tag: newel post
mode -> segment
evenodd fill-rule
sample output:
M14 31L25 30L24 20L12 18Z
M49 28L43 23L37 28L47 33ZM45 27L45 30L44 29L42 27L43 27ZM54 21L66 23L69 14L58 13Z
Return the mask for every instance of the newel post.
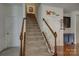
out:
M54 51L55 49L54 53L54 56L57 56L57 42L56 44L57 38L57 33L56 32L54 33L55 41Z

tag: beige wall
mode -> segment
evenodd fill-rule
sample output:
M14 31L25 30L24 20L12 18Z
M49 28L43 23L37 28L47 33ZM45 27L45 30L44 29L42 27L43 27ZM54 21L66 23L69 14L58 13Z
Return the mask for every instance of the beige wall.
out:
M36 14L36 5L34 4L26 4L26 6L27 10L26 8L27 13ZM33 12L29 12L29 7L33 7Z

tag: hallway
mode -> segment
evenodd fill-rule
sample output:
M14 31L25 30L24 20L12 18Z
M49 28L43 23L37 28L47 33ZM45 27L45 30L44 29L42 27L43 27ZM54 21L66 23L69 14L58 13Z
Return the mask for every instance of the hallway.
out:
M27 30L26 28L26 56L46 56L50 55L50 52L49 54L48 49L45 42L39 27L36 20L34 15L27 15L27 19L26 26Z

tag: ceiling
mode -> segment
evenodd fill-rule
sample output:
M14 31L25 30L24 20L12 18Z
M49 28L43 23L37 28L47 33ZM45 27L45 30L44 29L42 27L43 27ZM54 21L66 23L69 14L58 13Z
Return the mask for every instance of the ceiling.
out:
M68 13L76 10L79 10L79 3L41 3L46 5L49 5L54 7L59 7L64 9L64 13ZM29 4L36 5L36 3L29 3ZM38 5L39 3L37 3ZM20 5L19 3L18 5ZM4 4L7 5L7 4ZM16 4L13 4L16 5ZM28 4L28 3L27 3ZM12 5L12 4L11 5Z
M59 7L64 8L64 12L67 13L71 12L72 11L79 10L79 3L46 3L46 5L49 5L55 7Z

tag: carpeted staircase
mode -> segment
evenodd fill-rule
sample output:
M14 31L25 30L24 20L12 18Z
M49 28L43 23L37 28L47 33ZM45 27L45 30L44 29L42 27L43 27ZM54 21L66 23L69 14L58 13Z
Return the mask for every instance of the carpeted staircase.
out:
M30 14L30 16L27 16L26 29L26 56L47 56L51 55L48 51L48 49L46 45L46 43L43 36L42 35L42 34L36 20L34 16L33 18Z

